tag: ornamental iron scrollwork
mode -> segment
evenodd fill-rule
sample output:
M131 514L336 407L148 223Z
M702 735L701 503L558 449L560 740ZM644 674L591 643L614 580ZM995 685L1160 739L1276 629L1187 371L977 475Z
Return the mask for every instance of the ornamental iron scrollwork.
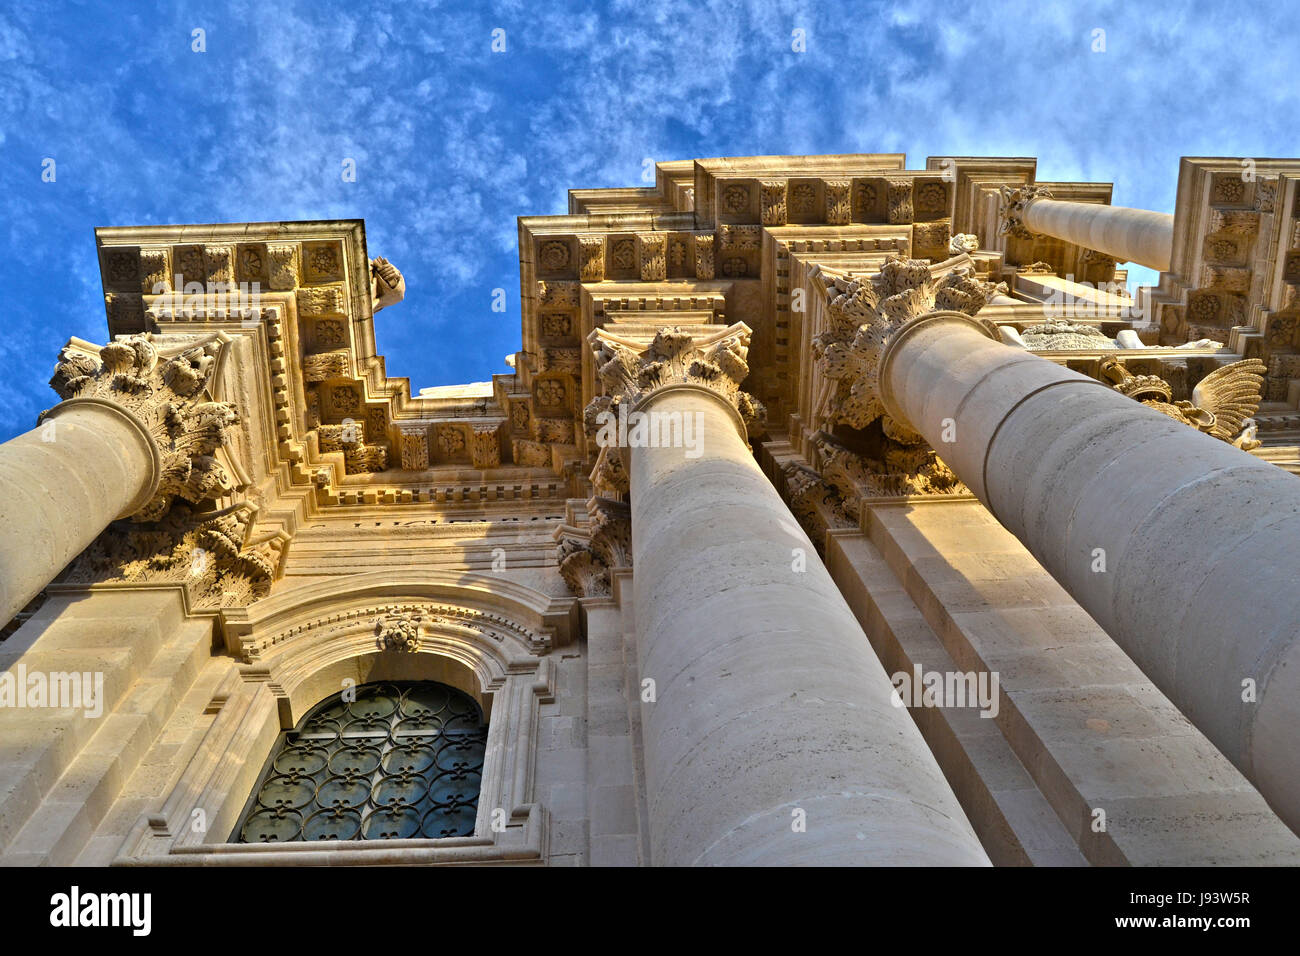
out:
M464 692L436 682L395 682L364 685L344 691L315 706L293 731L282 734L233 835L232 842L255 843L400 839L432 839L473 835L487 739L487 726L478 703Z

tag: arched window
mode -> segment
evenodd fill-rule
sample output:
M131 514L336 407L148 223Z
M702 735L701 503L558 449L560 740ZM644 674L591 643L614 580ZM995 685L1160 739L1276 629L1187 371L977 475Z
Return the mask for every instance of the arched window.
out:
M387 682L359 686L331 697L310 711L293 731L281 734L231 841L249 843L330 840L366 840L451 837L473 835L488 730L477 701L457 689L436 682Z

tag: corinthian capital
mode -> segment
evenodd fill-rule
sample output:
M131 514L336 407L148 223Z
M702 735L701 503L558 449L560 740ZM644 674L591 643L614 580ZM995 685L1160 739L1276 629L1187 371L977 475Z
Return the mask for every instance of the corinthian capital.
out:
M813 274L823 282L827 301L827 326L813 338L814 357L822 380L816 406L819 422L865 428L880 418L886 437L903 444L917 444L921 437L888 417L880 399L879 362L888 342L908 324L929 313L939 311L958 312L973 316L996 294L1005 288L972 277L968 258L932 267L927 261L890 258L874 278L857 278L817 266Z
M1003 185L1000 190L1001 200L999 211L1000 225L1000 232L1020 238L1029 238L1032 234L1024 225L1024 217L1029 204L1037 199L1052 198L1052 193L1044 186L1027 184L1016 186Z
M675 328L661 329L648 346L602 329L594 329L588 340L595 354L596 369L608 395L597 398L602 410L616 411L614 404L633 405L656 390L673 385L686 384L702 386L720 395L737 409L750 435L757 434L764 414L763 405L739 388L749 372L747 357L751 329L742 323L736 323L713 334L700 336Z
M49 385L66 401L86 399L111 402L131 415L155 444L161 463L159 483L148 503L131 517L139 521L155 521L163 515L176 495L195 504L233 491L232 478L212 454L225 441L225 430L239 421L238 414L230 403L207 401L203 396L215 369L220 343L210 342L185 349L169 357L162 357L150 335L125 336L99 349L98 356L65 346Z

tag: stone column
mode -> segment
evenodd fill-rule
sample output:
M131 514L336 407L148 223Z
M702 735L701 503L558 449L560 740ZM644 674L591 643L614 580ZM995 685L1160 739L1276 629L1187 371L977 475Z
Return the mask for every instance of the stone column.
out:
M988 329L967 315L941 311L886 332L873 387L886 416L923 434L965 483L1178 707L1254 783L1284 822L1300 833L1300 592L1294 584L1300 560L1300 480L1271 465L1050 361L991 340Z
M1053 200L1047 190L1037 186L1003 187L1002 230L1021 237L1041 233L1111 256L1121 263L1131 261L1162 272L1170 269L1174 222L1173 215L1145 210L1092 203Z
M65 347L51 384L65 400L42 415L42 425L0 446L0 621L8 621L117 517L160 518L176 494L195 502L232 490L228 474L210 455L237 417L230 405L200 400L215 362L216 344L190 348L162 361L149 337L137 336L115 342L97 351Z
M700 340L678 330L661 331L648 348L599 329L592 336L600 376L610 396L589 407L588 423L624 418L631 430L619 450L597 434L603 457L621 452L630 486L635 608L651 855L654 865L855 864L987 864L987 857L916 727L903 709L891 705L892 685L858 624L800 526L755 462L744 436L758 408L737 386L745 378L749 329L739 323ZM639 413L658 439L676 422L679 440L645 443L636 433Z

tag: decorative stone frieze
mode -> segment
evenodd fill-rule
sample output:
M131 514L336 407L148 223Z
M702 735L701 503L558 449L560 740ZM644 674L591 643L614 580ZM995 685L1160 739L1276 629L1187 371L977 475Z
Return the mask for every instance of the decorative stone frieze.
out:
M947 218L932 221L915 223L912 228L913 240L913 257L935 261L945 260L951 256L951 222Z
M308 289L299 289L295 295L299 314L304 317L327 316L338 316L345 315L347 311L343 286L324 286Z
M234 259L234 246L221 244L209 244L202 247L206 285L209 289L227 287L235 282Z
M512 443L514 460L515 465L531 467L550 467L552 459L550 446L542 442L526 439L514 439Z
M323 453L343 452L346 474L371 473L385 470L388 465L388 450L386 446L365 443L362 425L357 422L346 422L339 424L321 424L317 429L319 447Z
M543 280L538 282L538 300L543 306L558 308L577 308L580 303L580 282L565 280Z
M1115 348L1115 341L1095 326L1064 321L1044 323L1027 327L1021 335L1022 340L1027 348L1033 351L1087 350Z
M721 225L719 229L720 242L724 250L753 251L761 249L761 227L750 225Z
M169 246L168 247L142 248L139 256L141 279L141 293L149 295L156 295L173 291L173 273Z
M137 335L120 339L101 348L97 358L65 347L50 384L63 400L88 399L110 402L129 413L150 437L161 457L160 481L150 501L131 517L146 522L159 519L177 495L195 504L229 493L235 488L232 477L212 454L225 443L226 430L240 421L233 404L205 400L204 394L215 368L220 344L212 342L186 349L169 358L162 359L150 335Z

